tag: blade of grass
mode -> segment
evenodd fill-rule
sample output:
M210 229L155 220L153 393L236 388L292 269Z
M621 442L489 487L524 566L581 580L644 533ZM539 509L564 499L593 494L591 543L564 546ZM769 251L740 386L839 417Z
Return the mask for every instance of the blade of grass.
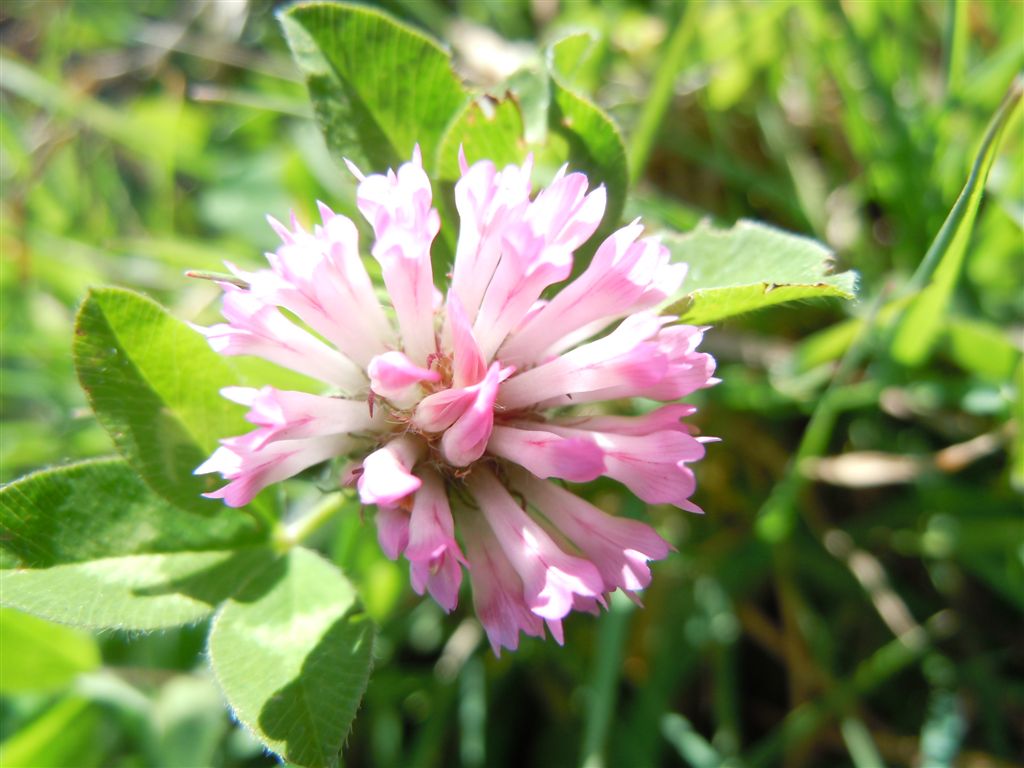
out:
M635 606L623 593L616 591L611 598L608 614L602 620L598 638L596 657L584 727L581 765L585 768L601 768L606 764L603 755L605 741L616 701L617 686L630 617Z
M693 768L720 768L727 763L710 743L699 734L687 719L677 713L669 713L661 719L661 729L664 736L676 750L680 757Z
M905 289L908 294L919 293L890 332L891 353L898 362L907 365L917 365L924 361L942 328L942 322L962 267L970 237L989 173L999 149L1004 131L1017 113L1024 90L1024 77L1018 76L1012 84L1001 105L990 122L977 153L965 186L938 233Z
M842 736L855 768L885 768L885 764L876 747L869 731L860 719L853 717L847 717L842 720L840 727Z
M656 139L672 99L676 78L685 60L692 34L696 26L693 22L694 16L690 9L696 7L696 3L689 3L680 12L657 69L652 87L644 103L640 117L633 131L632 139L628 148L628 166L631 184L642 178Z
M946 91L947 99L954 97L959 93L967 67L967 57L969 41L969 28L967 16L967 0L947 0L948 9L945 47L946 65Z
M846 351L829 386L818 400L795 454L784 477L777 483L758 513L757 532L765 541L776 542L788 536L792 530L797 514L797 498L805 482L798 466L808 459L820 457L828 447L838 413L836 402L837 395L863 361L869 357L879 343L884 350L891 346L893 332L889 331L886 338L879 341L877 331L884 293L879 294L857 339ZM920 292L940 267L947 250L951 248L960 226L969 214L973 220L985 181L998 147L998 139L1020 103L1024 80L1018 78L1011 87L1001 106L991 121L962 192L910 281L892 301L900 302ZM952 272L954 281L960 267L962 253L954 256L956 262L949 267L941 266L944 276ZM899 328L902 322L898 316L891 328Z
M952 615L942 610L926 622L923 629L897 638L882 646L856 668L852 675L823 697L804 704L790 711L779 727L750 751L744 762L751 767L777 765L781 753L807 741L835 714L848 710L857 699L870 693L915 662L931 647L932 641L949 635L953 628Z

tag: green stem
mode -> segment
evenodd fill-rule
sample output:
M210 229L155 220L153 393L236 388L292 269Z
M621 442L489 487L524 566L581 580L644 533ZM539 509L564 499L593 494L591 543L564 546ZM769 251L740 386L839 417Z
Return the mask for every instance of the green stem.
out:
M962 85L963 75L966 70L969 38L968 34L967 5L966 0L947 0L949 9L945 43L946 67L946 95L947 101L959 94Z
M634 130L628 153L628 163L631 185L643 176L650 154L673 95L676 78L681 68L689 39L692 25L688 23L690 14L683 10L677 21L667 45L665 53L658 67L653 84Z
M334 492L329 494L318 504L301 517L287 524L279 524L276 528L273 538L275 548L281 551L286 551L301 543L338 513L344 506L347 499L347 494L340 492Z
M583 736L583 758L580 764L586 768L599 768L604 765L603 751L615 705L617 686L630 617L635 606L625 595L618 591L612 594L608 613L602 620L598 640L596 661Z
M828 446L840 408L839 403L842 399L842 386L846 384L862 361L867 358L874 345L876 324L886 292L879 293L870 310L866 323L843 357L828 387L822 395L814 409L802 436L795 456L791 461L784 477L774 487L769 497L759 511L756 526L757 533L763 540L775 543L787 538L795 523L797 497L805 482L801 466L806 459L823 455Z

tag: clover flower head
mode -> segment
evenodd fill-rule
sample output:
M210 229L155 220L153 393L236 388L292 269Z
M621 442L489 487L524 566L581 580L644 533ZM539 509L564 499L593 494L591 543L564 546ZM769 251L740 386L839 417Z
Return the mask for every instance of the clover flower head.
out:
M563 641L562 620L573 610L596 612L617 588L633 597L652 580L648 562L666 557L670 547L648 524L607 514L558 481L582 483L607 475L647 502L700 511L690 500L696 484L689 465L704 456L704 441L680 421L695 408L672 402L715 382L713 357L697 350L704 328L676 324L653 311L683 281L685 265L670 263L668 251L635 221L603 240L586 270L554 294L548 289L570 277L574 254L596 231L607 206L604 187L588 190L587 176L562 169L548 186L532 196L531 162L499 168L485 159L470 166L460 152L461 177L454 189L460 227L452 271L444 295L435 287L430 251L441 224L417 148L411 161L384 175L358 176L357 206L374 231L373 257L379 265L389 301L382 304L360 256L357 229L351 220L320 204L321 222L310 231L270 219L283 244L268 256L269 268L249 273L229 265L240 285L224 284L223 323L202 329L214 349L226 355L257 355L324 383L321 393L230 387L223 396L246 406L254 431L227 439L196 473L220 472L228 484L209 494L233 506L245 505L262 489L333 457L352 458L343 481L354 483L363 504L375 506L378 537L386 556L408 560L412 585L451 612L457 604L464 569L471 580L474 606L495 652L518 647L520 633ZM599 403L639 396L668 403L642 416L609 415Z

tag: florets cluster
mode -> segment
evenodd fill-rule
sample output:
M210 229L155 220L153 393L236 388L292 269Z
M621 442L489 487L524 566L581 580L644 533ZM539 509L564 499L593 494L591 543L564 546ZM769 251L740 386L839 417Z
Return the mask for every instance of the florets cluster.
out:
M543 637L545 626L562 643L562 620L572 609L596 612L615 588L632 596L650 582L649 561L666 557L670 547L648 524L607 514L553 479L579 484L608 475L645 501L699 511L690 499L696 484L688 464L704 456L704 444L681 421L694 407L670 403L638 417L608 415L594 404L638 396L669 403L713 383L714 359L696 350L704 329L678 324L652 310L680 286L686 266L670 263L667 250L635 221L606 238L585 271L546 301L545 290L570 276L574 253L597 230L606 206L604 187L589 191L586 176L564 171L532 198L531 163L498 169L490 162L465 163L454 193L461 223L450 281L443 296L434 285L430 254L441 221L417 149L412 161L385 175L358 176L357 205L376 235L371 254L379 264L388 299L382 304L362 261L355 224L321 204L322 223L311 231L270 220L283 244L267 257L271 268L249 273L232 267L239 285L224 283L223 323L203 330L214 349L226 355L256 355L324 382L319 393L231 387L222 394L248 407L254 431L227 440L196 473L219 472L229 484L210 494L235 507L249 502L261 489L335 456L353 459L343 481L354 483L363 504L376 506L379 541L389 558L406 557L416 592L428 591L447 612L455 608L465 567L472 581L474 606L495 651L518 646L519 632Z

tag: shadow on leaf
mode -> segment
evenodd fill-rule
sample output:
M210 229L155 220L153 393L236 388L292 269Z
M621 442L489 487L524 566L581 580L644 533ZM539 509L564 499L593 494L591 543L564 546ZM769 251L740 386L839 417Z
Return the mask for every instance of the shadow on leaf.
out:
M269 739L284 744L279 753L289 762L314 768L338 766L340 749L348 733L369 678L374 634L373 624L364 613L354 611L343 616L332 624L306 658L297 677L271 695L264 704L259 714L259 727Z

